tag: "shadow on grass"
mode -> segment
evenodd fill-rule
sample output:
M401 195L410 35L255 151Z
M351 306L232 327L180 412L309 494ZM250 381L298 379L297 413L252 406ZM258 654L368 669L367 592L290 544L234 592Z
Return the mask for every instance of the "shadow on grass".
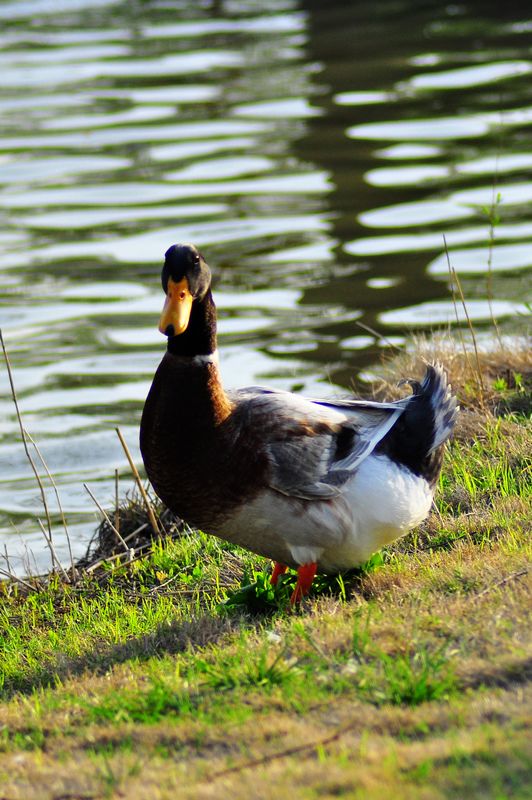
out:
M526 739L522 736L514 736L514 740L510 743L502 741L491 741L489 745L482 743L470 751L462 751L458 748L451 754L434 758L430 763L426 762L426 775L441 794L442 798L453 800L457 797L494 797L502 799L529 797L530 779L530 755ZM408 776L418 782L423 780L423 770L418 769L423 763L417 767L418 775L413 769Z
M42 668L13 677L6 677L0 696L5 700L16 694L30 694L37 689L57 687L66 679L87 673L102 675L115 665L137 660L145 661L155 656L171 655L183 652L189 648L201 648L215 643L230 633L260 622L243 613L234 613L230 615L206 614L194 618L161 624L151 632L119 644L103 645L97 650L93 650L78 656L70 656L58 653L55 659L44 662Z
M102 675L114 666L131 661L146 661L152 657L179 654L190 648L200 649L218 642L226 635L248 628L259 627L276 616L291 613L289 598L295 584L296 574L282 576L277 587L271 587L269 570L244 575L240 587L229 593L227 601L211 612L207 611L189 618L162 623L150 632L120 643L111 644L104 642L80 655L71 656L56 650L45 657L38 668L22 670L16 674L6 675L0 694L5 700L16 694L30 694L37 689L56 687L67 679L85 674ZM319 597L332 595L342 601L355 594L364 595L364 577L382 564L382 557L378 553L364 567L349 572L344 576L317 576L310 597L311 601ZM300 608L293 609L293 613L304 613L306 607L304 603Z
M510 689L527 683L532 680L532 657L506 657L503 662L489 667L477 668L474 672L460 676L460 682L466 688L473 689L477 689L481 687L495 687L505 689Z

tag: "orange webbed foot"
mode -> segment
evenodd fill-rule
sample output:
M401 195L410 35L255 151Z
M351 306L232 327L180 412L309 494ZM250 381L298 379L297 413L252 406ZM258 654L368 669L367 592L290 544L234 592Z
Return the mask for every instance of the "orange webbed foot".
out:
M314 563L305 564L299 567L297 571L298 576L296 586L290 599L290 605L292 606L301 601L302 598L309 593L311 586L317 570L317 563L313 562Z
M281 575L285 574L288 568L287 566L279 562L274 562L274 566L272 572L270 581L273 586L277 586L278 579Z

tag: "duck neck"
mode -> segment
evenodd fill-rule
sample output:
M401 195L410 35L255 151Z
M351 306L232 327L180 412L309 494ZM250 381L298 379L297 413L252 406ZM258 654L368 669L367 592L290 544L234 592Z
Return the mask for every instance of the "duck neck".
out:
M170 387L172 401L166 426L167 431L179 432L180 440L189 438L199 440L204 436L209 437L231 413L232 404L224 390L218 368L216 354L212 356L197 356L189 357L177 356L170 352L164 357L161 367L167 374L167 383Z
M210 289L201 301L195 300L192 305L189 323L185 331L182 334L168 338L168 351L174 355L183 357L212 356L216 351L217 346L216 323L216 309Z
M216 327L216 310L210 289L202 301L194 301L187 329L183 333L168 340L168 356L170 360L172 372L179 382L179 388L174 395L175 401L174 410L181 404L184 412L181 418L186 420L188 426L210 429L220 424L230 413L231 404L223 388L218 367Z

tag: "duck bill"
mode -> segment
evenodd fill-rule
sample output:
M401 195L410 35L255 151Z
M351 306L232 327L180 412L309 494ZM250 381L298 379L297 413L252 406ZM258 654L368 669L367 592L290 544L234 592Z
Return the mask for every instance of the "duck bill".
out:
M165 335L170 336L174 336L182 334L186 329L189 323L193 299L188 286L188 282L185 277L180 282L175 282L170 278L168 282L166 298L161 316L159 322L159 331Z

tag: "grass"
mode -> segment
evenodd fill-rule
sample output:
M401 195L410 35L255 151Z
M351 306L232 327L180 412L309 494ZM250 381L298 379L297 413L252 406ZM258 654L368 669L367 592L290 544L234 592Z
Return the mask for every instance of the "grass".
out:
M527 716L532 668L529 616L530 507L532 434L529 369L518 351L510 362L486 363L484 410L477 409L458 354L449 359L465 410L457 434L447 452L434 511L419 528L357 570L340 577L320 577L300 611L292 613L286 604L296 576L284 575L275 589L269 584L269 566L263 560L204 534L168 523L168 536L151 543L136 537L133 561L120 551L108 528L95 542L76 582L55 574L26 586L12 582L0 583L0 798L215 798L325 797L421 799L530 797L530 731ZM130 514L132 531L139 529L139 509L134 503L122 510L122 534Z

